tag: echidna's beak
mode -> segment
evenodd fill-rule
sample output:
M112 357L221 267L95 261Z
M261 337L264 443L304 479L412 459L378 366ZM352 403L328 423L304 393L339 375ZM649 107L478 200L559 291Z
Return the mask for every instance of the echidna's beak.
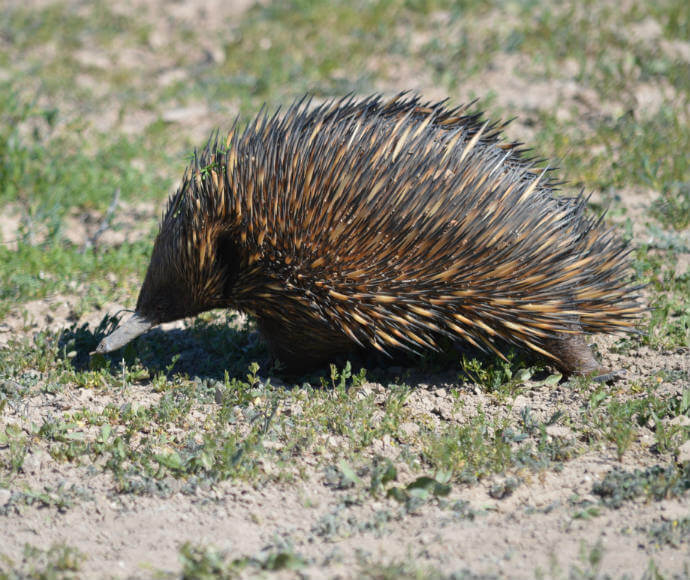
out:
M108 353L116 350L124 346L138 336L150 329L154 324L139 314L135 312L132 317L117 327L114 332L104 338L93 352L99 354Z

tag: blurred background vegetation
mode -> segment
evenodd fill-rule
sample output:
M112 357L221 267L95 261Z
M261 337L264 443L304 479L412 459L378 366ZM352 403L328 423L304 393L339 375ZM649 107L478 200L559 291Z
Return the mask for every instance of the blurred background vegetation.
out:
M164 199L173 189L193 148L202 145L212 129L229 127L236 114L247 120L265 103L272 109L308 92L321 99L353 93L416 91L431 99L449 98L455 105L473 99L493 118L518 118L507 128L510 138L525 141L537 155L558 164L568 190L593 192L594 210L605 208L644 249L635 268L659 292L653 301L665 316L657 325L687 306L688 225L690 221L690 122L690 9L684 0L612 2L483 1L475 0L295 0L283 2L126 2L23 2L8 0L0 15L0 266L0 318L29 300L77 294L82 298L72 306L75 316L116 302L131 305L146 262ZM681 326L662 333L659 344L677 344L688 340L687 317Z

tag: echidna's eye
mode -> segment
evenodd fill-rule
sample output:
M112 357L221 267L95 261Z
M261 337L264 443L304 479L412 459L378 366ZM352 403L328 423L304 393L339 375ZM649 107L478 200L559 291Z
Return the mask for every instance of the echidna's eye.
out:
M241 259L240 248L236 241L235 237L229 232L220 236L217 241L217 247L216 258L218 265L225 272L225 286L223 294L227 297L232 295L231 290L238 276L240 269Z
M185 316L183 310L174 298L177 293L165 286L158 286L149 290L137 306L137 311L139 311L154 323L156 324L171 321Z

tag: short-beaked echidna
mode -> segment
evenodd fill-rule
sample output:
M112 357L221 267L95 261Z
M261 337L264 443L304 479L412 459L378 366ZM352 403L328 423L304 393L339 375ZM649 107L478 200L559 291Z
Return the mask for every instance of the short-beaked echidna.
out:
M315 366L358 345L382 350L403 349L416 352L436 348L440 337L452 337L501 354L507 343L526 347L551 359L566 373L603 374L584 339L584 333L631 331L642 309L629 278L626 244L598 220L586 215L584 197L556 197L549 171L537 169L516 143L503 141L501 125L484 121L465 106L455 108L403 94L385 102L379 95L360 100L350 97L312 107L308 97L297 101L282 114L260 114L242 131L236 121L226 140L215 133L184 174L181 186L169 200L133 317L101 342L96 352L114 351L152 326L216 308L233 308L253 315L274 356L292 369Z

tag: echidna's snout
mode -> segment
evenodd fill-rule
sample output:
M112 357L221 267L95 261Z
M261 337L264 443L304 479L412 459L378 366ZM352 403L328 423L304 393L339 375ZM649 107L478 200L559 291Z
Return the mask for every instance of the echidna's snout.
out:
M125 322L121 324L109 335L104 338L95 349L94 353L101 354L112 352L122 347L151 328L155 324L140 314L135 312L132 317Z

